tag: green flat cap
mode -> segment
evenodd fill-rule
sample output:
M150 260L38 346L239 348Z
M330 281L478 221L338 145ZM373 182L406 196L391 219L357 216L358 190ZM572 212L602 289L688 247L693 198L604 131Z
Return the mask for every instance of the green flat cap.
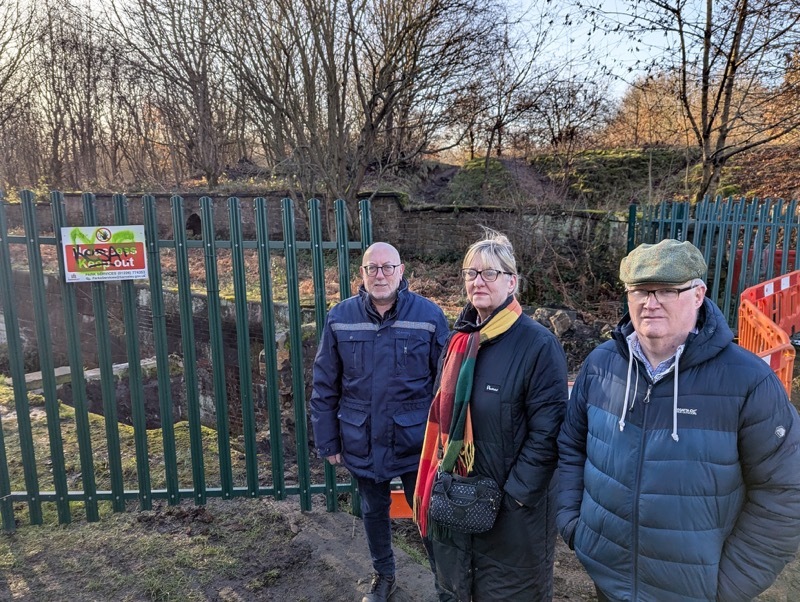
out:
M704 279L707 271L707 265L701 252L689 241L682 242L672 239L666 239L656 244L641 244L620 261L620 280L627 285L633 285L653 282L657 283L680 284L696 278Z

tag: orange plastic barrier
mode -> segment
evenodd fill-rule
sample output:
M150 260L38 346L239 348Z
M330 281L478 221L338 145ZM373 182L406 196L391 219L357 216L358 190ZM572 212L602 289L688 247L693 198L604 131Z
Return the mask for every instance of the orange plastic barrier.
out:
M737 249L735 254L734 265L732 276L732 291L737 291L738 289L743 253L743 249ZM773 259L773 274L780 274L783 256L783 249L775 249ZM769 260L769 249L767 246L762 253L761 258L761 267L762 277L766 272ZM796 259L796 250L789 250L787 257L787 265L791 267L795 265ZM747 266L749 271L752 272L754 263L753 261L754 251L752 248L748 254Z
M395 519L409 519L413 517L412 510L406 500L404 490L401 482L397 479L391 483L391 495L390 518Z
M738 339L741 346L753 352L769 364L781 381L789 395L791 394L795 350L789 337L800 331L800 270L761 283L745 290L740 297Z
M791 388L795 350L786 333L767 317L749 300L742 299L739 309L739 344L757 355L770 365L785 387L787 394L791 395Z
M800 271L795 271L758 284L743 291L740 298L752 302L754 306L790 336L800 331Z

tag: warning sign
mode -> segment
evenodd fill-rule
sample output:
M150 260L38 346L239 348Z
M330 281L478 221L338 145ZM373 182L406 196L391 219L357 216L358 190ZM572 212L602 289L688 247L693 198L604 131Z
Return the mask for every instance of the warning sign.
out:
M76 282L141 279L147 278L144 225L130 226L82 227L71 227L61 228L66 277L67 282Z

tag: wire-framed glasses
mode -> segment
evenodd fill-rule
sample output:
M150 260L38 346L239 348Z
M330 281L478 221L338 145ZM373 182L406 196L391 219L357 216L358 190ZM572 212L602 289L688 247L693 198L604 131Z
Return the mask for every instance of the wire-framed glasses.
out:
M695 288L700 285L695 284L682 288L663 288L654 290L640 289L632 289L627 291L627 297L629 302L646 303L652 293L658 303L668 303L677 300L681 293Z
M389 264L381 265L381 266L369 264L369 265L360 266L364 269L368 276L373 277L377 275L379 269L381 270L384 276L390 276L394 274L396 268L402 264L395 264L397 265Z
M513 273L505 271L493 269L476 270L471 268L466 268L461 270L461 273L465 281L473 281L480 275L485 282L495 282L500 274L513 275Z

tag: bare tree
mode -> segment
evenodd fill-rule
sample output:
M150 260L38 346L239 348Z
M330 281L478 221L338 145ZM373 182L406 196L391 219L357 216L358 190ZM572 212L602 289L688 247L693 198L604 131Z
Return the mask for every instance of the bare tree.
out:
M64 20L68 38L64 50L67 54L65 80L67 88L60 91L67 98L67 141L70 183L75 190L85 186L97 187L99 174L98 167L102 127L100 122L104 109L105 99L102 94L102 84L107 76L106 63L110 54L110 45L100 39L95 17L87 8L66 4L60 18Z
M98 145L100 180L109 185L131 187L160 187L170 180L169 165L170 147L165 143L167 126L155 99L153 81L149 74L130 61L125 48L111 36L106 45L102 76L99 84L102 110ZM182 173L177 178L173 172L173 181L180 181Z
M756 147L782 138L800 127L800 109L785 110L798 93L798 80L790 76L799 66L790 60L800 43L800 2L796 0L735 0L728 2L673 0L627 0L625 11L614 12L604 9L603 3L591 0L582 4L588 18L599 28L628 34L637 51L649 45L653 58L642 59L637 66L653 72L676 73L679 83L677 93L694 140L701 153L703 172L696 198L716 191L724 165L731 157Z
M683 110L677 94L678 83L676 77L669 78L665 73L655 77L643 76L634 81L626 91L616 108L613 116L600 136L603 143L610 146L638 146L662 143L669 144L686 144L687 123L683 117Z
M149 75L153 84L151 102L158 107L161 119L166 123L167 142L171 152L187 161L191 168L200 170L211 188L216 186L225 164L225 150L229 144L230 108L225 87L225 65L216 52L217 46L214 42L217 19L210 0L116 0L112 3L114 31L126 44L132 60L141 71ZM174 175L179 178L179 170L174 169Z
M607 95L607 82L602 79L588 78L584 74L565 79L558 78L539 93L537 101L532 103L528 131L555 151L569 154L578 148L588 143L594 133L601 129L608 119L610 110L610 102Z
M30 34L31 21L21 2L17 0L0 0L0 128L14 115L14 110L22 93L21 81L18 76L32 41Z
M438 146L444 139L437 136L454 121L451 109L469 79L477 73L486 41L492 37L491 7L473 0L393 0L381 2L370 0L245 0L224 14L224 53L237 79L243 82L271 169L291 175L298 190L307 197L322 191L332 198L355 199L371 169L379 175Z
M361 141L375 133L378 151L372 158L384 171L399 163L410 163L422 153L437 152L453 144L462 134L455 129L459 121L454 116L466 92L487 77L491 57L495 55L502 39L497 33L499 25L506 20L502 5L489 3L478 4L468 0L432 0L422 3L397 0L391 3L371 2L361 19L354 47L359 50L354 61L360 112L368 116L361 131ZM446 130L450 140L443 136Z
M12 135L18 128L23 117L30 108L30 104L24 93L23 80L21 73L24 68L27 55L33 41L31 34L31 20L27 11L23 10L22 3L17 0L0 0L0 127L4 133L0 142L0 186L16 184L18 173L22 166L18 163L19 149L17 142Z
M518 145L521 139L531 148L545 149L559 165L561 192L565 195L570 182L570 174L577 153L591 144L596 134L608 120L610 112L610 102L606 92L608 83L604 79L580 74L567 73L565 77L558 77L534 92L534 97L528 103L529 108L522 120L516 136Z
M40 5L36 25L36 43L33 49L29 74L34 84L33 89L37 112L43 137L41 155L46 164L44 168L44 177L48 185L53 187L76 186L69 173L69 142L70 100L67 91L75 89L73 57L71 51L71 30L65 18L66 12L64 2L53 0Z
M26 99L15 108L14 113L3 125L0 141L0 188L5 187L14 188L29 187L39 182L42 172L43 159L41 151L41 132L38 128L32 129L29 124L38 122L38 116L32 103Z
M486 100L484 95L482 81L472 80L465 85L457 101L453 106L453 128L462 135L460 140L465 144L469 160L475 159L483 148L483 137L480 130L481 126L480 120L486 110Z
M508 128L527 114L537 102L540 95L559 70L543 64L541 55L544 50L548 32L546 28L540 27L534 29L530 38L512 38L513 24L508 22L500 26L505 30L499 50L492 58L484 91L486 106L484 117L485 126L488 136L486 144L486 169L488 170L489 158L494 150L498 157L502 156L504 148L504 136Z
M93 188L122 184L139 174L141 181L163 181L163 176L154 168L162 163L161 159L137 171L136 155L152 151L153 145L132 126L147 108L141 92L151 88L124 56L124 50L113 36L103 36L101 17L90 5L79 0L44 0L34 6L27 18L26 30L30 40L34 41L17 71L17 80L25 82L25 94L16 99L13 116L4 125L0 161L11 185L33 186L38 185L70 189ZM138 119L151 128L159 119Z

